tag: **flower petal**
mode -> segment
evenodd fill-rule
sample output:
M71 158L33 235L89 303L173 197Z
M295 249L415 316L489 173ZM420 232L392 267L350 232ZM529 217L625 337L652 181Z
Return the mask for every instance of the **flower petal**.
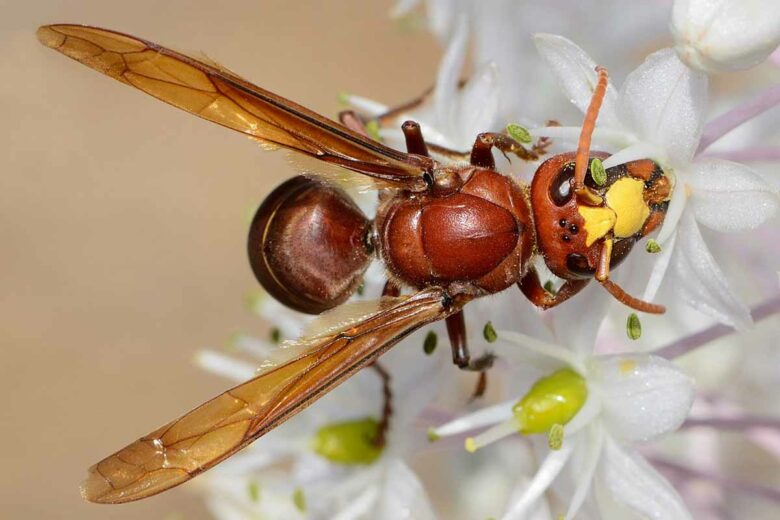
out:
M598 79L595 69L597 65L586 52L569 39L558 35L539 33L534 36L534 42L540 54L550 66L557 77L559 84L572 103L584 113L586 112ZM598 118L599 125L620 128L618 121L615 114L617 99L616 91L610 82Z
M639 139L649 142L665 150L672 166L679 166L689 163L697 147L703 124L703 113L707 99L708 79L705 74L693 71L683 64L672 49L664 49L651 55L635 70L628 76L621 90L618 101L617 114L624 126L633 131Z
M397 18L408 15L420 2L420 0L397 0L390 10L389 15L393 18Z
M607 435L601 467L603 481L615 500L628 506L652 520L692 520L692 516L671 484L654 469L634 450L623 448Z
M506 514L501 520L551 520L555 519L552 515L546 498L542 496L524 513L517 515ZM519 482L509 499L510 504L516 502L526 491L530 484L530 480L525 477L521 477Z
M496 130L496 123L499 106L499 95L498 72L497 67L492 63L488 63L481 68L467 83L460 94L458 116L455 129L459 135L457 147L467 149L472 146L475 136L481 132Z
M677 228L680 219L687 205L688 199L686 188L684 185L679 183L680 176L675 182L672 194L661 229L658 233L656 240L662 246L672 237Z
M666 275L674 249L677 234L673 234L670 239L666 241L658 258L656 259L651 272L644 292L641 298L645 301L654 301L657 293Z
M609 432L618 439L632 441L647 440L675 430L680 426L687 416L694 397L694 383L690 377L668 360L659 357L640 354L595 357L591 376L596 382L594 389L599 392L602 403L602 416Z
M589 305L563 305L549 311L552 315L553 326L556 342L560 345L564 345L574 353L576 360L587 359L593 352L597 334L609 306L613 300L605 290L598 284L591 284L579 296L581 302L587 301ZM581 364L571 364L574 368L581 370ZM577 326L571 325L577 322Z
M466 16L462 16L457 20L454 33L443 57L437 73L436 85L433 94L434 109L437 122L436 126L441 129L451 128L454 122L452 117L457 106L455 102L458 90L458 84L465 60L466 48L468 40L468 24Z
M763 179L745 165L721 159L703 159L693 164L690 172L686 179L693 189L690 201L697 221L717 231L737 231L755 228L773 216L778 208L778 194Z
M543 461L533 479L519 499L513 502L509 510L503 517L504 520L515 519L522 519L526 518L529 511L536 505L538 500L547 489L560 472L570 457L577 443L581 439L572 439L572 442L566 443L557 451L550 451Z
M399 458L389 462L383 478L382 489L378 508L370 517L385 520L403 520L407 519L422 520L432 520L436 518L429 499L417 475L404 463Z
M575 477L576 483L574 492L566 515L564 520L573 520L579 511L588 495L593 477L597 468L600 458L603 445L604 436L604 430L602 424L596 421L589 430L586 450L582 466Z
M196 354L195 361L200 367L213 373L233 380L237 382L243 382L248 380L257 375L257 367L245 362L212 350L203 350Z
M740 330L748 328L753 322L748 308L734 293L725 277L714 260L707 247L691 212L684 212L680 220L675 248L671 263L676 281L674 287L677 294L685 303L720 322Z

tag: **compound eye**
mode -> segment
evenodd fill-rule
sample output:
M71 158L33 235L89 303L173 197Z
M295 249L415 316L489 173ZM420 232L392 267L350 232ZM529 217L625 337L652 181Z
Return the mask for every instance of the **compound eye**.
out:
M574 175L574 168L566 164L561 170L552 182L550 186L549 196L555 205L561 207L565 205L571 200L572 196L571 181Z

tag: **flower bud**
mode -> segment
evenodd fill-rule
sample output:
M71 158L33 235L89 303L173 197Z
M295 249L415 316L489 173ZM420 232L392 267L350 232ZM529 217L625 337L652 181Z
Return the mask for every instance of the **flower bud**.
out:
M707 72L742 69L748 68L763 62L780 44L780 11L775 0L675 0L671 23L671 30L676 42L676 49L680 59L692 68Z

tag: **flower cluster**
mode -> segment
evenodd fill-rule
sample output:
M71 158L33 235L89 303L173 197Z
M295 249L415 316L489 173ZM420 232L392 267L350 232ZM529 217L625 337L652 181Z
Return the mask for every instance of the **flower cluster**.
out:
M779 137L775 106L780 104L779 70L780 13L771 0L680 0L637 3L630 13L616 0L531 3L506 0L426 0L426 23L445 48L432 92L400 111L359 95L342 95L342 100L368 122L371 136L405 150L402 121L417 120L434 156L441 161L463 162L479 132L504 132L510 123L526 132L528 141L546 139L551 153L574 151L598 79L596 64L607 67L619 81L609 82L593 135L593 148L612 154L602 162L606 169L639 159L655 160L672 183L664 225L615 272L626 286L668 307L666 316L640 319L628 314L599 287L589 287L566 304L547 311L536 310L516 289L474 301L466 309L471 350L493 352L497 361L488 372L485 396L473 398L480 376L453 368L443 324L426 327L311 407L204 477L203 491L209 508L219 520L260 518L359 519L491 518L544 520L556 518L670 519L746 517L735 511L749 502L757 516L780 509L777 481L780 447L780 411L772 390L778 385L779 239L777 232ZM253 376L256 364L274 358L280 340L299 336L308 319L262 295L251 300L251 308L274 326L268 341L239 335L231 343L232 353L206 350L197 357L204 368L241 382ZM497 169L521 182L530 180L542 160L509 161L496 152ZM379 264L370 266L358 299L378 299L386 279ZM744 481L735 459L743 456L770 461ZM393 17L423 16L419 0L398 0ZM750 84L716 73L751 68ZM736 448L719 434L726 430L742 433ZM376 196L355 193L359 205L371 209ZM473 75L461 81L471 47ZM538 261L535 268L555 286L554 276Z

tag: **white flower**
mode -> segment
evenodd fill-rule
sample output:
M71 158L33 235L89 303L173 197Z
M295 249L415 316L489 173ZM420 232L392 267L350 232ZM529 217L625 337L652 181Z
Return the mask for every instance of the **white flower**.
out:
M261 441L232 457L204 477L206 501L213 514L221 520L231 520L254 517L318 520L323 519L397 519L430 520L435 516L421 482L404 460L417 443L427 443L425 431L413 428L412 422L422 408L435 397L437 387L449 385L448 380L454 373L447 349L441 347L430 357L422 352L422 339L416 335L383 356L380 363L391 375L392 413L384 447L373 460L374 452L359 453L355 456L361 463L340 461L328 458L331 447L321 444L334 437L331 427L346 424L348 429L373 426L380 414L383 401L380 379L371 368L363 370L321 399L317 403L263 437ZM195 361L207 370L241 383L257 374L256 367L285 360L285 350L274 342L237 334L230 343L231 355L212 350L200 351ZM298 337L313 317L289 309L264 294L250 299L250 307L274 327L282 340ZM380 295L385 279L384 268L375 262L365 274L363 295L357 294L353 299L373 299ZM376 200L375 193L363 197Z
M382 408L382 392L379 379L372 369L364 370L330 393L313 406L265 436L260 444L251 446L213 470L204 477L207 504L216 517L222 520L252 517L318 519L397 519L432 520L435 516L421 482L404 460L415 442L424 443L425 433L413 428L412 421L433 395L439 381L437 374L445 365L436 359L426 358L419 349L395 349L382 357L382 365L391 373L392 403L393 410L385 446L380 450L357 446L347 460L341 458L350 444L332 445L346 430L333 430L342 425L349 431L363 431L368 417L377 417ZM242 382L252 370L252 365L217 352L207 351L198 356L199 364L212 371ZM235 343L238 349L254 352L263 342L242 338Z
M575 517L588 496L595 478L609 493L609 498L625 505L649 518L671 520L692 518L675 490L630 445L635 442L650 440L677 429L687 416L694 397L693 381L666 359L642 354L603 356L592 356L581 350L572 350L511 331L500 331L498 337L512 346L501 354L524 365L532 361L549 368L551 361L559 367L552 374L540 379L519 402L515 399L483 409L439 427L433 431L441 437L495 425L465 442L470 452L519 431L533 433L550 429L550 422L566 421L562 443L545 457L536 474L518 499L512 502L505 516L506 520L527 518L528 512L538 506L538 500L566 465L570 462L575 485L566 515L567 520ZM534 357L518 355L518 347L525 347Z
M425 0L429 29L446 45L454 33L459 17L468 19L473 45L473 66L476 71L494 63L498 71L499 101L499 127L512 122L530 126L552 119L561 119L569 115L569 108L555 95L551 95L552 82L544 75L544 65L535 54L531 35L538 31L564 33L577 40L583 39L595 45L601 55L608 57L615 67L630 63L629 58L656 41L658 33L663 30L667 15L664 9L652 2L636 2L631 5L631 14L625 13L625 0L559 0L555 2L523 2L515 0ZM418 4L421 0L399 0L393 13L397 15L407 13ZM608 31L593 30L594 27L609 27Z
M676 42L675 48L681 59L689 66L702 71L711 72L724 70L745 69L763 62L780 44L780 10L775 0L676 0L672 11L671 30Z
M438 69L436 83L430 102L400 114L389 124L383 125L379 132L383 140L389 145L402 150L406 149L399 125L408 118L419 123L426 142L436 144L456 151L470 152L477 134L496 130L499 102L496 66L489 64L484 66L461 88L459 84L466 56L469 32L466 17L460 17L457 22L447 48ZM355 96L346 96L345 101L372 118L379 116L388 110L387 106Z
M694 158L701 137L708 84L707 76L685 66L670 48L651 54L643 64L629 75L619 92L610 86L602 106L593 140L618 151L603 163L607 168L636 159L649 157L659 162L675 183L669 207L657 240L664 247L642 299L652 300L665 276L667 267L671 267L670 278L678 296L688 305L730 326L743 329L752 323L747 307L736 296L705 245L698 226L702 224L719 232L751 230L769 219L778 208L778 194L760 177L749 168L741 164L720 159ZM556 74L563 88L574 104L584 112L589 102L593 86L596 82L595 63L582 49L563 37L552 35L536 35L537 46ZM532 130L537 134L576 139L579 126Z

